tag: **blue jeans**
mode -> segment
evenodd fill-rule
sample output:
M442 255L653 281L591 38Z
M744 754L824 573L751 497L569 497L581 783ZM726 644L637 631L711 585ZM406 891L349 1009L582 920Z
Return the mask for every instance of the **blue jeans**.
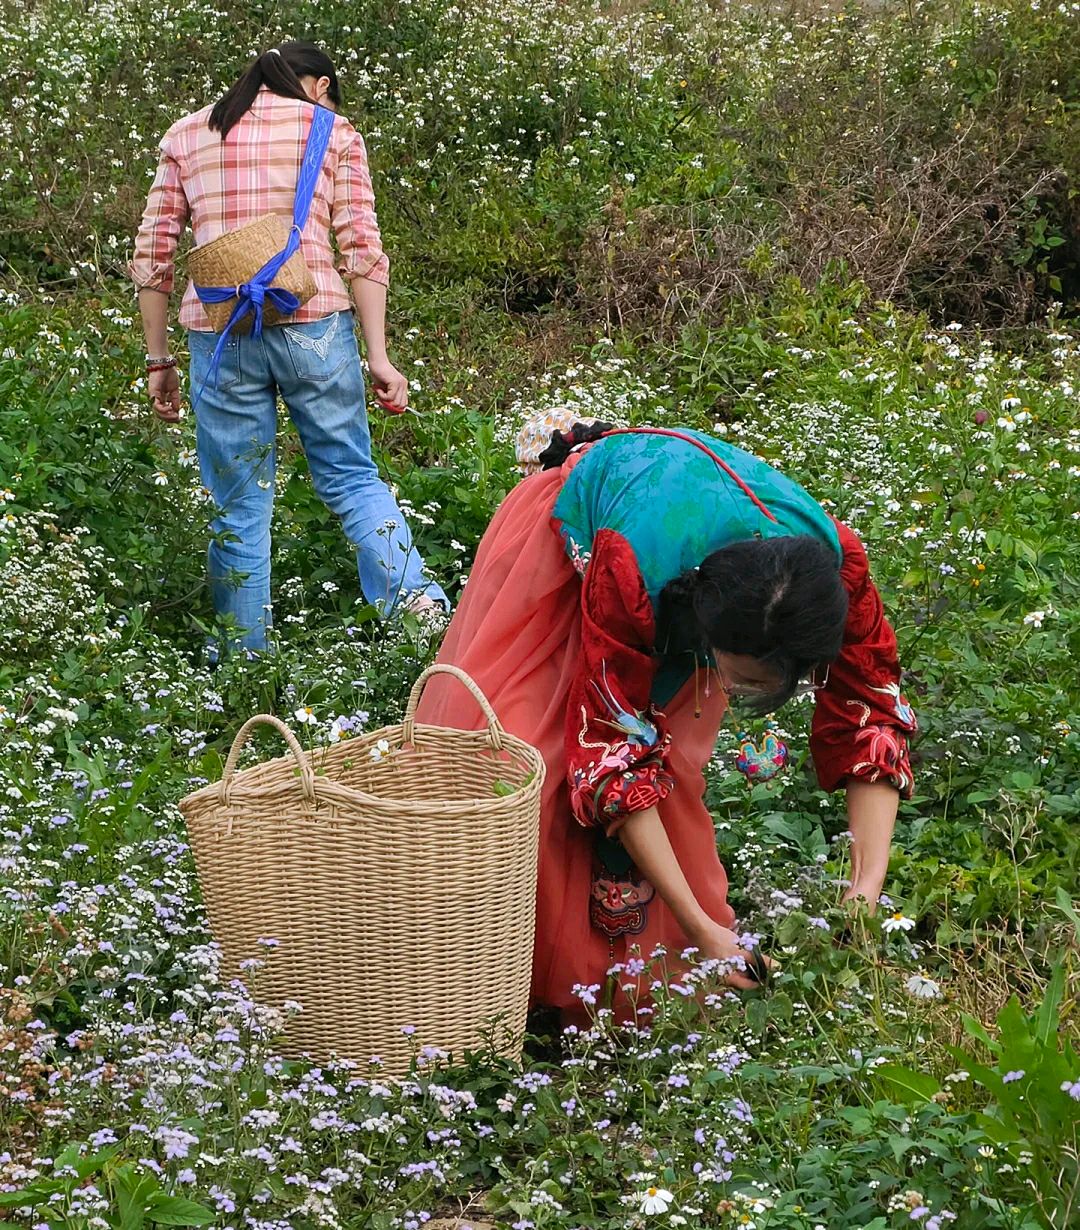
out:
M235 643L252 650L265 649L272 622L270 604L270 530L276 466L277 398L279 391L302 442L317 495L341 519L347 539L355 546L360 584L366 599L388 614L400 598L424 594L449 607L444 591L424 574L424 563L414 547L406 520L372 459L361 365L350 312L341 312L313 322L264 329L261 339L248 334L229 337L215 383L207 378L218 333L190 331L191 394L195 409L200 475L216 506L208 555L209 577L214 608L244 630Z

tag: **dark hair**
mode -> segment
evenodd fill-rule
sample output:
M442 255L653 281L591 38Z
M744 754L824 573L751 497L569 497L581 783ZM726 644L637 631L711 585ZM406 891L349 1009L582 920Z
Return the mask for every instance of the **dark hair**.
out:
M764 662L779 675L781 682L774 692L748 703L758 713L772 712L792 697L801 679L815 669L835 659L841 648L848 601L835 552L811 536L787 536L769 539L748 539L713 552L699 567L684 573L664 587L660 597L657 648L663 654L724 652L749 655Z
M575 422L567 432L557 430L553 432L551 442L538 456L542 470L560 467L573 449L579 445L596 441L612 430L612 425L604 422L589 423Z
M260 88L265 85L278 95L307 102L312 101L303 89L300 78L305 76L329 78L328 96L335 107L340 106L340 89L334 65L328 56L314 44L302 41L290 41L260 54L214 106L209 117L209 128L220 131L223 141L231 129L249 110Z

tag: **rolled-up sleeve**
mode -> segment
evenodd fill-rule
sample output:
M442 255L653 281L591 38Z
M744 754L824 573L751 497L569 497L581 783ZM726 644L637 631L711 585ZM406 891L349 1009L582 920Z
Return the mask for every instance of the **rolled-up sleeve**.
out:
M382 248L380 232L375 211L374 196L364 141L358 132L349 126L346 131L346 143L340 155L335 172L332 224L341 256L339 271L347 282L357 277L365 277L383 285L389 283L389 261Z
M907 738L918 730L915 715L901 691L896 637L884 613L881 598L871 578L866 554L857 537L846 526L836 523L844 556L840 574L850 599L842 649L838 658L831 664L827 684L817 697L811 735L811 750L821 787L833 791L852 779L889 782L906 798L912 796L913 780Z
M188 220L189 206L184 190L180 169L170 135L166 134L160 145L160 159L135 242L133 258L129 267L129 274L137 287L171 293L175 279L175 256L178 240Z
M675 784L667 766L670 738L661 716L649 703L655 668L652 652L655 630L651 605L632 549L620 534L603 528L592 542L583 582L580 661L571 688L567 712L566 745L571 812L582 827L601 827L612 837L630 815L658 804L671 793Z

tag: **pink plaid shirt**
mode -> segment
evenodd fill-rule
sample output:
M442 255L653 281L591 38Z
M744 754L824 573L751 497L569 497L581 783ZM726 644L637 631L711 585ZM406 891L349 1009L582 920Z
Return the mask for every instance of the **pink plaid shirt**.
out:
M182 118L169 129L160 143L161 157L137 237L130 273L137 286L173 291L175 247L188 220L197 246L272 212L291 220L296 183L313 112L312 105L277 95L263 86L248 113L231 129L226 140L208 127L209 107ZM301 251L317 285L317 293L289 319L300 324L352 307L344 279L362 276L387 285L390 265L382 249L364 141L351 124L340 115L336 120L301 242ZM210 330L210 323L189 281L182 303L179 323L187 329ZM332 228L341 254L336 267L330 240Z

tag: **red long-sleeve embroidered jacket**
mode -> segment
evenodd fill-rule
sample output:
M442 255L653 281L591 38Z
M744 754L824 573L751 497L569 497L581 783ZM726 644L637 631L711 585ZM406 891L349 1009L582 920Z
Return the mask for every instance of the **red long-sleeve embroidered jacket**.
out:
M555 509L554 526L582 577L582 645L580 666L568 706L566 745L572 811L579 823L615 833L627 816L656 804L678 786L666 765L670 738L657 704L656 604L662 586L718 548L746 537L809 533L835 546L849 603L842 648L816 698L810 748L821 787L833 791L853 779L890 782L906 798L913 786L907 739L916 729L915 715L901 693L896 639L871 576L865 550L853 531L829 517L802 489L755 457L694 432L685 443L634 434L596 444L572 467ZM674 501L667 498L674 476L680 480Z

